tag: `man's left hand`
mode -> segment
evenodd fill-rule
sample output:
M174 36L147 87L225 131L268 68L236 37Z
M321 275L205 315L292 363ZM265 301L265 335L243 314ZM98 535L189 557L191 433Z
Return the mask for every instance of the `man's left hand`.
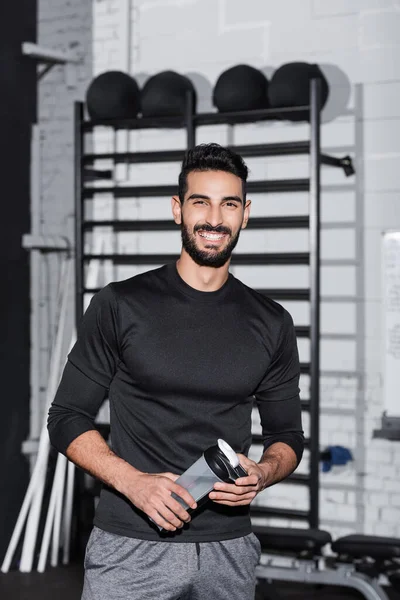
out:
M268 479L268 475L269 465L264 463L262 466L241 454L238 454L240 462L248 474L246 477L242 477L236 480L233 484L218 482L214 484L214 490L209 494L209 498L218 504L222 504L230 506L237 506L250 504L256 495L266 487Z

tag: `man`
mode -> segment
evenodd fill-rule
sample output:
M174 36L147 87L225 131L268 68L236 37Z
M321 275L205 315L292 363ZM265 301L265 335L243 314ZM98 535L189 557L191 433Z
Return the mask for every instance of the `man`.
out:
M240 156L216 144L207 144L187 152L179 179L179 195L172 198L173 220L181 226L182 252L177 264L171 264L121 282L109 284L93 298L80 326L78 339L69 356L60 386L49 414L49 431L52 444L68 458L104 483L86 553L83 600L145 599L170 600L249 600L254 598L255 568L260 556L260 545L251 530L249 504L259 492L288 476L297 466L304 450L298 384L300 367L292 319L282 307L244 285L229 273L230 256L249 218L250 202L246 196L247 168ZM220 437L232 445L248 475L231 484L217 483L205 504L197 508L192 496L174 481ZM258 464L246 457L251 443L251 415L254 398L258 403L265 443L263 456ZM96 413L107 394L110 401L111 449L93 426ZM172 492L182 498L191 509L187 512L172 496Z

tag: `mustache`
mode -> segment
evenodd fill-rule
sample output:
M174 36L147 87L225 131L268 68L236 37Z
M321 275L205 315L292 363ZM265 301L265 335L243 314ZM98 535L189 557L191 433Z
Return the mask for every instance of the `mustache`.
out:
M199 231L205 231L215 233L224 233L230 235L232 234L231 230L227 227L221 225L214 227L208 224L203 224L205 225L196 225L194 228L194 233L198 232Z

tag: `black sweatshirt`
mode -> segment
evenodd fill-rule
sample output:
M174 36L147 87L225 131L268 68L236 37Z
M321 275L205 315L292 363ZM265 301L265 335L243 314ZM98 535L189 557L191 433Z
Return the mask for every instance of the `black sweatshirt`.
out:
M247 287L231 274L225 284L216 292L203 292L193 289L180 278L175 263L123 281L110 284L94 296L80 324L77 341L69 355L60 385L49 413L48 426L51 442L62 454L77 436L95 428L94 420L106 395L110 400L111 446L116 454L141 471L149 473L171 472L180 474L201 456L202 452L222 437L238 452L247 454L251 443L251 414L255 397L260 413L265 448L280 440L293 448L299 462L304 448L299 395L299 360L293 324L289 313L278 304ZM210 500L193 514L192 521L174 534L161 534L145 515L120 494L107 486L103 486L94 522L96 526L110 532L142 539L186 542L224 540L248 534L251 530L249 507L230 507L216 504Z

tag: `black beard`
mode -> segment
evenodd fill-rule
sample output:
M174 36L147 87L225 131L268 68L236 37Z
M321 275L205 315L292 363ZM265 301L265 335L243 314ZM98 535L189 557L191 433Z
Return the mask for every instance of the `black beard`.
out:
M181 228L181 235L183 247L195 263L201 266L219 268L226 264L226 263L231 257L232 253L238 242L240 234L240 228L237 234L233 238L231 231L227 228L222 226L218 226L214 228L209 225L196 225L194 229L193 234L189 232L182 219ZM220 251L213 251L209 252L204 250L200 250L196 245L195 234L198 230L220 233L226 233L230 235L230 240L226 247Z

